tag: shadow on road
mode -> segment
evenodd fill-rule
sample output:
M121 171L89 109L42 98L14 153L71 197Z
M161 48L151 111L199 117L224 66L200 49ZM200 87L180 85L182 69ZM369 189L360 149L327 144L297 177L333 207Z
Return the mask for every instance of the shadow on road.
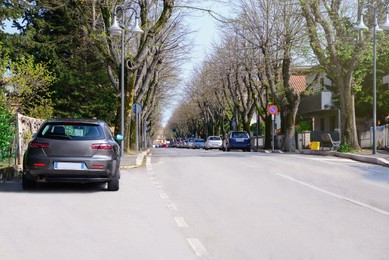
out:
M56 183L41 183L37 184L35 188L27 190L23 190L21 181L5 181L0 183L0 192L15 192L20 193L18 192L31 193L88 193L106 191L105 184L76 184L60 183L62 184Z

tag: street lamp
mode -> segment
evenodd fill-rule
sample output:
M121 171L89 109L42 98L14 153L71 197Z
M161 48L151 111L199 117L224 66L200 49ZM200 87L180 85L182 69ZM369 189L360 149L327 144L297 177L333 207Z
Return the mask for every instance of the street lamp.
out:
M362 14L360 15L360 19L359 24L354 28L360 30L368 29L368 27L364 24L363 19L364 13L363 15L363 10L366 8L373 8L374 12L374 24L372 29L373 33L373 154L376 154L377 145L376 144L376 120L377 122L376 113L376 33L384 30L388 30L389 28L389 5L386 5L386 19L385 23L381 25L382 30L378 24L378 22L377 11L379 6L378 3L370 4L371 3L367 3L362 6Z
M130 3L128 1L127 4L117 5L114 10L114 19L112 24L109 30L112 35L120 35L120 33L122 37L121 42L121 79L120 83L121 87L121 129L120 133L123 138L124 136L124 79L124 61L125 57L124 53L125 31L126 33L125 20L125 13L128 9L134 11L135 15L135 22L133 26L128 31L135 34L140 34L144 32L139 25L139 18L136 9L127 5ZM120 8L122 15L122 21L121 19L122 24L119 25L117 18L117 14ZM124 155L124 140L121 140L121 154Z

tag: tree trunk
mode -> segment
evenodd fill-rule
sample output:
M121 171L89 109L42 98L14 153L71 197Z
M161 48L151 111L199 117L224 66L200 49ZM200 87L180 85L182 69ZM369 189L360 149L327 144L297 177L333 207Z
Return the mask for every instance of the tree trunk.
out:
M295 93L289 94L291 96L290 99L289 103L287 106L288 112L287 110L286 121L286 128L284 144L284 151L289 152L295 152L296 150L295 133L295 124L296 116L300 99L299 95Z
M359 150L361 149L358 140L356 125L355 120L354 98L354 94L352 92L352 88L351 84L348 84L347 77L336 77L337 86L339 90L340 105L341 115L341 144L347 144L351 147Z

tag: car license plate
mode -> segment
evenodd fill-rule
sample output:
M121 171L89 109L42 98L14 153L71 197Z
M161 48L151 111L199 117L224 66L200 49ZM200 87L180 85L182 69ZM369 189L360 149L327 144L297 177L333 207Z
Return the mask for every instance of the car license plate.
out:
M236 138L236 142L244 142L245 139L243 138Z
M54 162L54 169L63 170L86 170L86 168L85 163L81 163L63 162Z

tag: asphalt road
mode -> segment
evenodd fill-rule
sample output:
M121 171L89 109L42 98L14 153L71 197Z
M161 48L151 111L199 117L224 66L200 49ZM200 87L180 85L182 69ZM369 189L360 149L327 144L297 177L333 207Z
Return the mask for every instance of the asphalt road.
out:
M186 237L195 237L201 244L204 249L201 254L206 259L389 259L389 173L386 168L339 158L301 155L250 153L194 150L156 149L153 153L151 160L152 171L160 188L165 192L177 209L172 211L172 216L181 218L187 223L186 227L181 228Z
M274 154L175 149L154 149L142 168L122 170L121 187L118 192L107 192L102 185L43 185L34 191L22 192L20 183L0 183L1 222L0 229L0 259L160 259L164 260L201 259L234 260L253 259L389 259L389 173L387 168L340 158L303 155Z

